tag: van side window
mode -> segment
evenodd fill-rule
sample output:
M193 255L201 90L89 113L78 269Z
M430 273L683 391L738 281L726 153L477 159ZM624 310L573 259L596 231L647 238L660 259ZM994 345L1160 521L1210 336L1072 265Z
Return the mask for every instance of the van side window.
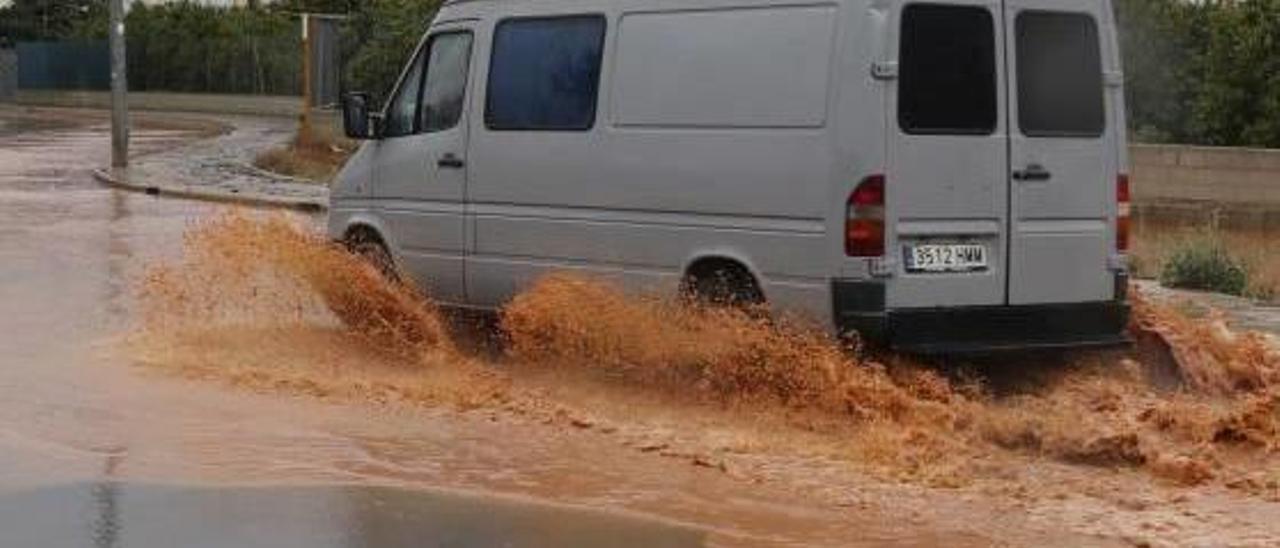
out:
M390 138L411 135L415 132L415 121L418 114L418 107L423 69L424 57L420 49L415 55L411 64L386 109L382 132L382 136Z
M993 15L984 7L931 4L912 4L903 8L899 52L898 124L905 133L915 134L988 135L995 130L997 122L997 80Z
M1104 132L1105 124L1101 56L1097 27L1092 17L1081 13L1023 12L1016 17L1016 46L1019 125L1024 135L1033 136L1098 137Z
M419 131L427 133L451 129L457 125L462 113L469 70L472 38L469 32L453 32L433 35L428 48L426 75L423 83L419 124Z
M499 23L495 31L488 83L485 118L486 126L492 130L586 130L592 128L595 120L605 24L604 17L590 15L565 17L508 19Z

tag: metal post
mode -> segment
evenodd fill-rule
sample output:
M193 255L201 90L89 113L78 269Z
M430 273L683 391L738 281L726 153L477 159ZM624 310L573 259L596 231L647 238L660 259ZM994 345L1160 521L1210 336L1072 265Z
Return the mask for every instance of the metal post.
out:
M127 168L128 162L129 123L128 115L125 37L125 12L123 0L110 0L110 27L109 31L111 59L112 155L112 168Z

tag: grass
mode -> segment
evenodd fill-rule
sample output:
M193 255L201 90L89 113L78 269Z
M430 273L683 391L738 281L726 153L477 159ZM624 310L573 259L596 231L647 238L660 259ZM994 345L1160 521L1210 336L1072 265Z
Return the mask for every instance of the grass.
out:
M1141 278L1162 278L1162 282L1171 281L1170 274L1184 271L1188 263L1197 262L1202 258L1233 263L1242 267L1244 272L1243 295L1256 299L1275 302L1280 300L1280 231L1273 229L1238 227L1224 228L1201 224L1149 219L1135 225L1134 238L1130 255L1131 264L1134 274Z
M254 165L259 168L276 173L327 184L357 147L354 142L336 134L332 128L325 126L310 125L300 128L288 145L267 150L261 153L255 158Z

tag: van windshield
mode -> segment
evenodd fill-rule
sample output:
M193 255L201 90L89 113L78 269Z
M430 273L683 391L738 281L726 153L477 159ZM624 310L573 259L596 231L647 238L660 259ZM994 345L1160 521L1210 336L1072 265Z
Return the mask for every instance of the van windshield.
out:
M995 130L997 122L997 87L995 60L994 22L990 11L983 7L925 4L912 4L903 9L899 51L898 122L903 131L912 134L959 134L988 135Z

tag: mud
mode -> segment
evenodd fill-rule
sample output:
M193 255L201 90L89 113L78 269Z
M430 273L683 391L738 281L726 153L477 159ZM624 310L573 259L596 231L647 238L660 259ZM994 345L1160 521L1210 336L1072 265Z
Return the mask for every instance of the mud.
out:
M710 545L921 545L988 546L994 544L1114 544L1111 524L1079 528L1085 521L1063 522L1051 506L1039 514L1023 512L1018 499L924 489L872 479L820 454L821 438L750 423L751 409L697 403L677 393L666 399L654 386L610 395L592 380L554 382L554 368L525 367L512 383L522 397L507 403L493 399L457 368L425 366L339 325L325 305L302 322L279 310L255 323L235 322L158 339L150 362L115 342L143 315L136 296L148 264L181 264L184 232L193 220L224 211L225 207L112 191L93 182L88 170L107 162L109 136L88 120L86 129L0 136L0 279L0 364L0 492L100 481L197 486L379 485L408 490L446 489L533 499L654 518L704 529ZM202 165L209 152L247 146L247 141L218 139L201 148L165 131L138 131L134 142L145 150L166 150L146 163ZM1237 538L1267 538L1269 517L1250 507L1234 508L1229 522L1213 516L1222 502L1192 500L1179 508L1197 511L1205 526L1171 514L1185 528L1217 527ZM485 367L513 377L517 364L485 359ZM1116 527L1139 532L1135 517L1121 512ZM1070 505L1089 512L1109 504L1089 498ZM188 372L222 382L192 382L170 374ZM226 516L235 508L206 507L211 520ZM193 355L180 351L186 343L196 345ZM228 391L225 381L250 389ZM493 394L510 393L500 382ZM301 217L303 227L320 219ZM471 389L476 398L456 398Z
M188 375L217 378L256 388L289 390L320 396L486 409L617 435L622 444L750 478L762 460L823 457L876 477L945 488L994 483L1015 491L1024 480L1021 469L1046 459L1083 470L1131 469L1177 486L1220 485L1271 501L1278 497L1275 453L1280 436L1280 355L1261 335L1233 332L1214 316L1196 320L1135 293L1134 333L1146 351L1073 357L1012 393L994 394L983 375L945 365L926 367L902 357L860 358L823 333L796 320L770 320L753 313L706 309L657 296L628 294L604 282L558 274L542 280L514 300L500 315L506 353L495 358L458 351L430 298L382 278L376 270L287 217L231 213L196 223L188 232L181 262L154 266L141 286L142 319L131 346L144 361Z

